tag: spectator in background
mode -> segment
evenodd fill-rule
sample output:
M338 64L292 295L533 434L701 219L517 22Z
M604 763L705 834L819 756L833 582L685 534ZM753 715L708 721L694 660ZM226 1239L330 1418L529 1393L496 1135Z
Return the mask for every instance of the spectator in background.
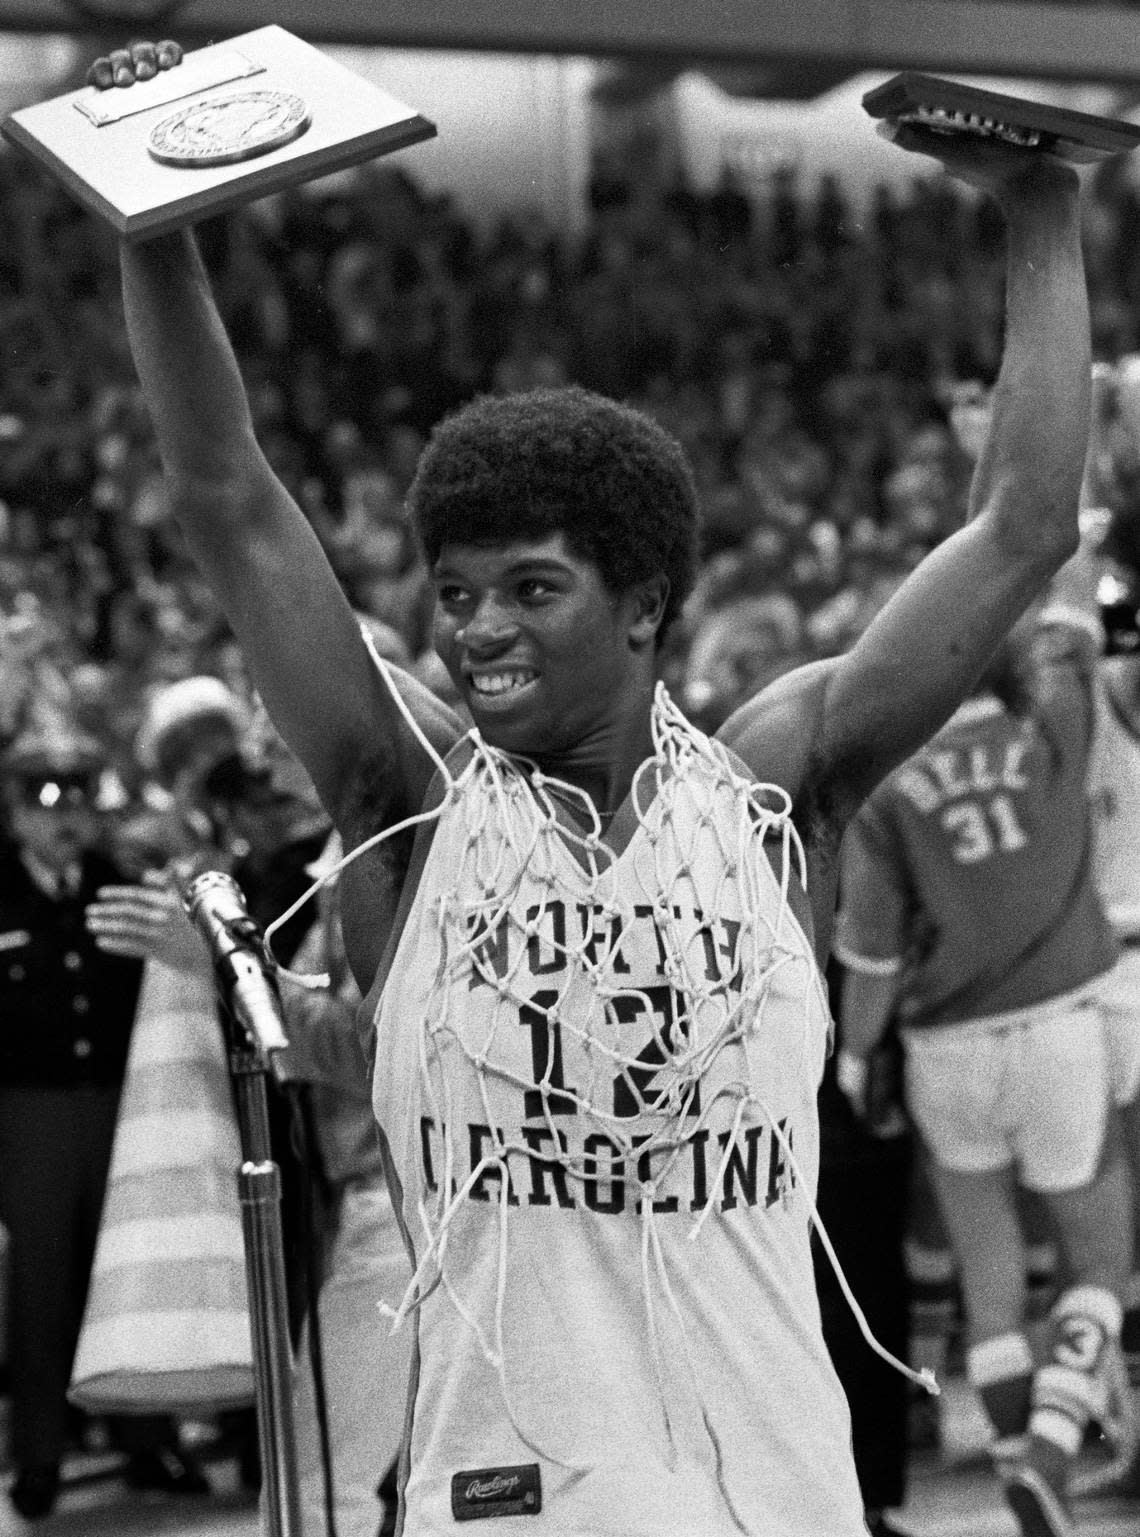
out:
M329 826L301 769L262 717L218 679L200 675L159 689L152 697L138 737L139 758L152 769L167 796L167 814L184 834L187 853L202 866L228 870L241 886L252 914L263 929L309 887L308 866L322 852ZM287 1277L295 1336L304 1312L305 1256L302 1222L304 1174L292 1145L290 1107L271 1081L269 1109L275 1159L281 1164ZM312 920L303 912L284 929L275 946L278 958L287 966ZM128 920L113 904L96 904L89 916L97 935L109 923L116 942L118 925Z
M430 585L403 512L403 490L392 473L376 469L356 471L345 479L344 517L329 541L330 558L356 609L368 614L385 614L387 625L416 653L427 644L431 598Z
M98 888L123 876L100 850L102 828L95 801L105 758L100 743L61 722L27 730L11 743L0 761L5 826L0 853L0 1181L0 1218L10 1234L9 1350L13 1407L12 1434L16 1476L9 1493L13 1506L27 1520L46 1516L57 1500L70 1425L66 1397L92 1263L141 973L138 962L105 955L84 929L84 911ZM209 1484L179 1442L175 1425L164 1417L117 1418L114 1437L127 1452L126 1477L132 1487L176 1494L207 1492Z
M765 596L741 596L711 610L697 626L688 651L683 688L686 702L705 725L715 729L732 711L780 674L805 658L800 613L794 601L783 595L770 594Z
M252 713L239 696L221 680L210 675L196 675L153 691L135 739L135 759L148 780L147 797L156 808L163 808L190 842L215 842L219 834L210 821L202 793L203 780L217 763L238 753L252 728Z

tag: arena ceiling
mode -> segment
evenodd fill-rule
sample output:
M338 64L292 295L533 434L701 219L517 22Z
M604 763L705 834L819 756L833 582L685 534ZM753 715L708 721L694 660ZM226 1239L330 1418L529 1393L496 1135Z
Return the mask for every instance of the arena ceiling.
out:
M748 95L811 95L858 71L907 68L1069 80L1140 81L1140 12L1106 5L1051 4L1022 0L750 0L520 0L190 0L0 0L0 31L83 32L104 39L167 30L191 43L227 37L273 21L317 43L580 54L725 70L729 88Z

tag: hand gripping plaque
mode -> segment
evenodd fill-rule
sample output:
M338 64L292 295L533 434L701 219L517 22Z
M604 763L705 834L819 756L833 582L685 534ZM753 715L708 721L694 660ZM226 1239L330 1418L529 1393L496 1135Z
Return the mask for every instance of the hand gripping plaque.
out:
M963 134L989 137L1024 148L1045 152L1076 164L1086 164L1133 150L1140 142L1140 127L1132 123L1079 112L918 73L903 72L862 96L862 106L871 116L947 135Z
M437 130L421 114L279 26L270 25L187 54L182 63L144 82L100 91L91 85L14 112L1 124L4 135L48 170L88 209L109 221L124 239L139 239L161 234L280 190L430 138Z

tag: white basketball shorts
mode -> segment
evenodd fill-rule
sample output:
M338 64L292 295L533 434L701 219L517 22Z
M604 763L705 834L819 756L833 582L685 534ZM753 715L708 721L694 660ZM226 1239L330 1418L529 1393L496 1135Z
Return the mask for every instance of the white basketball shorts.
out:
M951 1171L984 1173L1012 1166L1026 1187L1044 1192L1077 1189L1091 1181L1102 1155L1112 1097L1106 1031L1095 984L1028 1008L940 1027L905 1029L906 1087L910 1110L936 1161Z
M1134 943L1122 949L1119 959L1111 971L1098 981L1098 989L1103 1005L1108 1047L1113 1100L1119 1106L1130 1104L1140 1092L1140 944Z

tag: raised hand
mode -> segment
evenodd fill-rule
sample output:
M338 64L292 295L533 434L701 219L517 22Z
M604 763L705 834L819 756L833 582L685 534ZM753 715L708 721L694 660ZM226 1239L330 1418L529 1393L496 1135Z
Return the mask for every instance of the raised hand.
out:
M182 61L183 51L180 44L170 39L158 42L138 41L96 59L87 71L87 83L101 90L127 87L137 82L151 79L160 72L177 66Z
M944 132L921 125L887 118L876 125L876 132L900 149L929 156L940 161L949 174L1004 203L1009 195L1051 187L1078 188L1078 174L1071 166L1044 150L1013 145L997 138L964 132Z

